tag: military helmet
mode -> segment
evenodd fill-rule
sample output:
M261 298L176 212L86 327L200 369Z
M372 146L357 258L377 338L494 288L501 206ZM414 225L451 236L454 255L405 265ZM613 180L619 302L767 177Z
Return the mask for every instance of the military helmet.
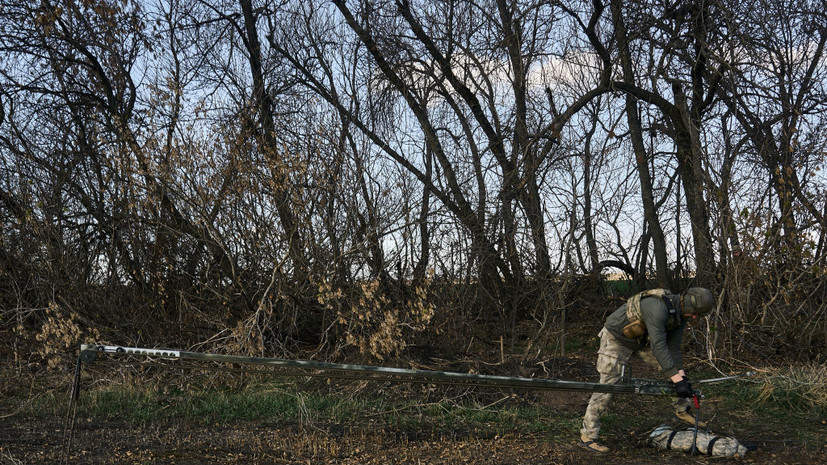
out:
M684 291L681 295L681 308L683 313L692 314L703 316L709 313L715 305L715 299L713 295L708 289L699 287L692 287Z

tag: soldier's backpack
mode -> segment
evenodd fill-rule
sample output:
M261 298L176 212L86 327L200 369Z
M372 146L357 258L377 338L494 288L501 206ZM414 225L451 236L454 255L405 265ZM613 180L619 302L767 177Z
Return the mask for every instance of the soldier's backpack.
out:
M625 337L636 339L642 337L646 334L646 327L641 314L640 302L642 298L649 297L656 297L662 299L666 305L670 313L667 328L669 330L677 328L680 324L680 319L676 310L669 299L664 297L672 293L666 289L649 289L641 292L628 299L626 306L626 316L630 323L623 328L622 332Z

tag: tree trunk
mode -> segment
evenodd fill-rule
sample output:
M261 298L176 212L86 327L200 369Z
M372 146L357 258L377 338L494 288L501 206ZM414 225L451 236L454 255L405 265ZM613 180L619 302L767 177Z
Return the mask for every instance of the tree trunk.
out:
M259 148L271 163L271 171L274 178L273 191L275 206L284 231L284 239L287 243L290 257L294 268L296 282L306 282L307 262L304 252L304 241L299 230L289 193L291 188L289 176L289 167L280 156L275 135L275 131L272 99L267 90L262 68L260 43L258 37L258 32L252 6L252 0L239 0L243 15L249 64L253 81L253 90L252 101L259 119L258 142Z
M665 236L661 227L654 201L654 196L651 176L649 170L648 156L644 144L642 127L635 98L631 94L626 94L625 101L625 108L641 189L641 194L644 210L644 216L653 245L658 285L665 288L671 288L672 284L668 264ZM624 82L631 85L636 84L625 24L622 14L620 2L612 1L611 8L618 44L618 51L620 56Z
M686 206L690 220L696 263L696 270L695 284L702 286L711 286L715 279L715 266L714 253L709 226L709 213L704 194L704 178L701 166L701 148L697 130L696 121L690 117L686 102L686 97L680 85L675 83L673 90L682 118L678 121L672 120L676 130L674 139L676 144L678 165L684 190Z

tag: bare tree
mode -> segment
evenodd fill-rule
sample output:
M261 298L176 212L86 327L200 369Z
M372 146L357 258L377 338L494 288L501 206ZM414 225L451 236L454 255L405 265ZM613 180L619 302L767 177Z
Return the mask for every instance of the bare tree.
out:
M650 50L640 58L655 62L654 74L649 75L652 85L645 89L626 81L613 83L615 87L659 109L665 118L666 125L659 128L673 140L691 226L698 282L709 286L715 275L715 263L709 227L709 214L704 193L704 154L700 138L705 116L713 107L723 65L710 63L709 56L719 34L712 10L717 7L710 4L668 5L657 2L625 6L619 1L616 6L615 24L636 24L635 31L627 31L622 37L633 36L643 41Z
M672 284L669 271L665 237L655 205L652 180L648 161L649 157L644 144L643 129L636 100L632 94L625 94L625 107L630 136L640 179L641 196L643 201L644 215L653 243L657 280L662 287L671 288ZM623 82L633 86L637 86L637 77L634 72L633 61L621 3L616 1L611 4L612 17L616 33L618 51L622 73Z
M827 42L827 19L822 11L823 2L804 2L766 1L758 8L743 11L739 23L733 54L744 53L747 59L733 65L733 73L726 89L725 101L740 125L757 162L769 177L769 183L775 193L778 207L778 220L771 227L781 229L781 255L790 260L789 266L796 267L801 259L799 224L808 222L797 220L796 208L824 227L825 218L814 192L808 192L808 181L820 159L817 154L824 148L814 134L823 128L822 114L827 106L825 83L824 53ZM773 23L779 28L749 27Z

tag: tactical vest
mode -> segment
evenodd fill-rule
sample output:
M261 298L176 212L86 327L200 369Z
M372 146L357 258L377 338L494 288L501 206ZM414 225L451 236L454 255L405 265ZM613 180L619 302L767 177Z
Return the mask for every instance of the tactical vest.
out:
M663 300L669 312L669 316L667 323L666 330L670 330L675 329L680 326L680 316L669 298L665 297L672 293L666 289L651 289L640 292L627 300L626 316L630 323L623 328L622 332L625 337L636 339L646 335L646 327L641 314L640 302L642 298L649 297L657 297Z

